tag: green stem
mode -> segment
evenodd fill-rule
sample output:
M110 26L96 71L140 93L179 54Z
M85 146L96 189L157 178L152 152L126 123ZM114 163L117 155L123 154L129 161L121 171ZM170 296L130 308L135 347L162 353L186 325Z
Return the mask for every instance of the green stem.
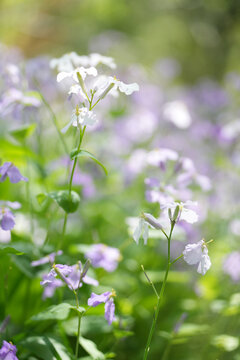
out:
M145 360L149 357L148 356L150 349L151 342L153 337L157 321L160 309L161 301L164 294L165 289L171 264L170 259L170 246L172 234L175 225L175 221L171 223L171 228L169 236L167 236L168 244L168 253L167 266L164 278L159 295L158 294L158 299L155 312L150 331L148 336L147 343L145 348L144 355L143 359Z
M69 152L63 136L62 135L62 134L58 127L57 122L57 118L51 107L41 92L38 90L39 93L43 103L48 110L51 116L51 118L58 134L60 140L64 148L64 149L68 156L69 154Z
M68 213L65 212L63 227L61 239L58 243L57 250L60 250L62 247L63 243L66 230L67 221L68 217Z
M71 197L72 183L75 170L78 158L76 157L74 160L74 161L71 174L70 178L69 187L69 197ZM80 151L82 142L86 128L86 126L84 126L82 130L80 127L80 135L78 147L77 150L77 154Z
M79 341L80 333L81 319L82 315L78 312L78 326L76 342L75 351L75 357L78 358ZM78 296L76 291L74 291L74 293L76 301L76 308L79 309L79 305Z

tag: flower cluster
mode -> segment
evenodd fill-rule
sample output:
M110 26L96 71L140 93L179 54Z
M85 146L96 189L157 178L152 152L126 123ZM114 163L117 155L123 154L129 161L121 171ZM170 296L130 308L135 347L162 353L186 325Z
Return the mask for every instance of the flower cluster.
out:
M87 261L83 267L80 261L78 263L72 266L65 265L61 264L52 264L52 268L48 274L43 275L43 280L39 283L44 287L44 291L43 298L50 297L54 295L55 289L64 285L64 282L68 286L70 290L74 291L79 289L85 283L90 285L97 286L98 285L98 281L94 279L87 275L87 272L89 268L90 262ZM59 278L56 277L59 276Z

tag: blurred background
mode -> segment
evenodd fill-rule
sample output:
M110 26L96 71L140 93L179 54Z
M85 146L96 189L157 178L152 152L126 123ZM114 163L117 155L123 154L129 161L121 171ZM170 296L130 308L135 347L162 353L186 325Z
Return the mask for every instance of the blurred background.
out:
M160 58L173 58L179 61L182 69L181 76L184 81L190 82L205 76L211 76L220 79L226 71L239 69L240 43L240 6L237 0L147 0L90 0L50 0L0 0L0 38L3 43L20 47L29 58L42 54L56 56L73 50L81 54L96 51L116 57L120 63L136 62L150 67Z
M172 192L178 200L197 200L200 205L199 223L192 226L181 224L173 242L173 256L179 256L186 243L199 241L203 237L215 239L208 248L213 266L204 277L183 262L177 263L169 279L150 359L165 360L239 360L240 315L240 258L239 247L240 225L239 97L240 83L240 1L234 0L0 0L0 93L0 156L3 161L13 161L30 180L29 185L12 185L8 180L1 184L1 199L21 202L23 208L16 214L16 226L6 240L0 237L1 242L11 243L26 254L21 257L13 256L0 265L3 270L9 270L7 295L0 292L0 311L1 319L11 314L9 334L20 350L20 359L42 359L33 344L24 340L31 336L53 334L72 351L77 317L58 322L31 323L31 316L62 300L71 301L67 290L59 289L53 298L42 301L42 290L39 283L43 272L30 266L31 262L54 250L61 234L63 213L55 204L39 205L35 197L40 193L68 187L67 171L70 167L69 157L59 140L49 109L32 90L41 91L55 111L59 128L65 126L74 106L67 98L67 89L56 83L56 72L49 68L49 59L73 51L83 55L94 52L113 57L119 66L118 73L127 83L135 81L140 84L140 92L129 97L107 100L96 109L99 124L87 134L87 148L99 158L109 170L108 178L92 163L82 160L73 187L82 197L78 212L69 217L63 262L71 264L83 257L87 247L94 243L103 243L121 250L118 270L112 273L94 268L94 274L100 281L102 290L111 286L117 291L116 310L119 322L110 328L103 317L103 309L94 311L83 322L82 334L93 341L108 358L141 360L156 299L140 268L142 263L159 290L166 262L166 244L159 233L151 233L148 246L136 245L128 226L131 217L137 217L143 210L159 216L159 199ZM156 148L169 148L178 152L177 161L166 161L162 169L158 164L144 164L146 153ZM64 137L69 151L73 147L74 131L70 130ZM15 129L27 124L34 127L29 131L13 133ZM91 290L83 288L81 301L85 305ZM93 359L81 348L81 359ZM151 187L151 178L159 180L156 186ZM21 305L26 304L27 312Z

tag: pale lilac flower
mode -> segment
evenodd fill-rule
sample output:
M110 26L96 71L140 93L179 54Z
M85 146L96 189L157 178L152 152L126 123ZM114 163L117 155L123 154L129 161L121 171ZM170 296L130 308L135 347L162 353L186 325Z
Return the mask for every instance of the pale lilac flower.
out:
M48 286L50 285L55 286L55 281L57 276L59 276L68 286L71 290L76 290L81 287L83 282L90 285L96 286L98 285L98 281L86 275L87 271L89 267L86 262L83 268L81 262L78 263L78 264L71 266L60 264L53 265L53 267L50 272L46 275L45 274L43 280L39 283L43 286ZM87 269L86 267L87 264Z
M231 278L234 282L238 282L240 279L240 252L236 251L234 251L225 258L223 265L223 271L231 277Z
M12 230L15 224L15 217L11 210L5 207L4 207L0 209L0 223L2 230L6 231L11 230Z
M60 279L55 278L50 282L46 282L44 285L44 289L42 297L44 301L46 298L50 298L53 297L54 294L56 289L63 286L64 284L64 282ZM43 281L45 280L48 275L43 275Z
M211 262L208 254L208 250L204 240L202 240L197 243L193 244L189 244L185 246L185 248L183 252L183 257L186 262L190 265L197 265L197 272L203 275L208 271L211 266Z
M0 360L18 360L17 356L16 355L17 349L15 345L13 345L10 341L10 343L4 340L3 339L3 344L1 349L0 350Z
M178 205L179 207L179 214L177 219L175 220L178 221L185 221L192 224L198 221L198 217L197 213L193 210L197 205L197 203L192 201L186 201L185 203L183 202L170 202L160 207L163 209L167 214L169 209L174 213L175 210Z
M148 164L159 167L163 170L165 170L165 165L167 161L176 161L178 158L178 153L173 150L165 148L161 148L150 151L148 154L147 159Z
M192 119L188 109L185 103L179 100L177 101L170 102L165 104L163 110L163 117L168 121L172 123L177 127L181 129L185 129L189 127L192 123Z
M100 267L104 268L106 271L110 272L114 271L117 267L120 259L120 251L116 248L111 247L107 246L104 244L94 244L96 245L92 245L90 249L86 252L85 257L89 259L90 260L92 265L97 268Z
M15 201L16 202L6 201L0 201L0 225L3 230L6 231L12 230L15 224L15 217L14 215L9 208L15 209L19 209L21 206L21 204L19 202Z
M50 255L45 256L42 258L38 260L31 262L31 266L35 267L36 266L42 265L48 263L53 264L55 260L55 257L58 255L62 255L62 250L59 250L59 251L48 254Z
M66 133L66 132L70 127L71 125L75 127L84 126L90 125L90 126L94 125L97 121L95 113L92 111L90 111L86 108L84 107L80 108L78 107L74 110L73 110L71 119L69 123L61 130L62 133Z
M0 176L1 174L0 182L3 182L6 178L8 176L11 183L17 183L21 181L28 181L28 179L26 177L22 176L20 172L17 168L12 162L5 162L0 168Z
M95 307L102 303L105 303L105 317L108 322L109 326L112 323L115 317L115 306L113 298L116 295L114 291L110 292L106 292L100 295L98 295L94 293L91 294L91 296L88 300L88 305L94 307Z

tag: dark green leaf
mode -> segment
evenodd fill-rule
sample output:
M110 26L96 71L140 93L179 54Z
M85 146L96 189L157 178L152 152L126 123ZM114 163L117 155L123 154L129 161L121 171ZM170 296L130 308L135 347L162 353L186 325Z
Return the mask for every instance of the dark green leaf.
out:
M22 255L24 254L23 252L19 252L19 251L12 247L3 247L5 248L0 248L0 257L5 255L8 254Z

